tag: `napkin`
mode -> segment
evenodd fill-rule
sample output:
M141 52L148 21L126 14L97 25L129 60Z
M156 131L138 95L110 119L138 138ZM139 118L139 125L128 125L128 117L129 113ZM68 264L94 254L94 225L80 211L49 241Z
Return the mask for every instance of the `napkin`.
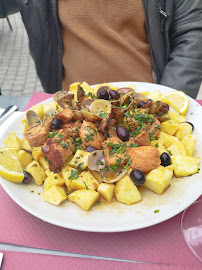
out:
M28 253L21 252L17 252L3 251L4 257L2 266L2 270L28 270L26 269L33 270L53 270L57 269L64 270L68 269L75 270L104 270L102 269L109 270L115 269L117 270L121 270L125 269L130 270L185 270L190 270L190 266L170 265L158 264L142 263L115 261L99 259L94 259L73 257L52 255L47 255ZM191 270L199 270L200 267L192 266Z

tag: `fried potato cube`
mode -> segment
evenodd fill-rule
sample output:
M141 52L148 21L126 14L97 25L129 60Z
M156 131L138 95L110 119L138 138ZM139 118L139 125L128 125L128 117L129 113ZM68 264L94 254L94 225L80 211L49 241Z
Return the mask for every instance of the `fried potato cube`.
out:
M97 190L101 197L107 201L110 202L113 200L114 191L115 185L111 183L101 183L98 188Z
M180 115L180 114L173 111L170 115L170 118L173 120L177 121L178 123L182 123L186 121L186 116Z
M164 147L167 148L171 146L173 144L178 141L178 137L177 139L176 137L165 133L166 132L160 131L159 136L158 135L159 140L163 140L164 142Z
M20 140L16 135L14 132L11 132L8 136L4 142L7 147L15 148L18 152L21 148L21 145Z
M72 180L71 184L71 188L75 190L86 189L93 190L97 190L99 183L93 176L89 171L85 171L81 173L78 178Z
M125 175L124 177L117 181L115 187L114 192L116 200L125 204L129 205L133 204L142 200L141 195L139 191L133 182L128 175Z
M153 93L148 95L148 99L152 99L153 101L157 101L161 99L161 94L160 90L158 90L154 92Z
M58 205L63 201L67 199L67 196L65 191L63 187L54 185L52 185L47 191L43 193L43 200L49 203L56 205Z
M166 149L169 151L170 151L171 155L175 155L175 156L177 155L186 156L186 151L184 146L182 142L180 141L178 141L176 142Z
M56 110L57 103L54 101L52 102L48 102L50 103L43 104L43 114L45 115L46 114L48 110L52 109Z
M176 133L175 134L175 135L179 140L183 140L181 139L186 136L191 135L192 131L192 126L190 124L186 123L182 123L178 125L180 126L179 127Z
M164 146L161 146L157 148L159 152L159 156L161 156L162 152L163 154L164 152L169 154L167 150Z
M18 158L23 169L24 169L26 168L28 164L32 162L32 156L23 150L19 150L18 154Z
M176 177L182 177L191 175L197 173L199 168L199 159L194 158L196 157L184 156L171 156L171 160L173 165L174 165L174 173Z
M145 178L145 182L143 185L143 186L152 191L160 195L163 194L163 193L170 184L172 179L173 173L173 172L165 167L161 166L160 166L155 169L151 171L147 174Z
M170 170L172 173L174 170L174 165L172 164L168 166L166 166L166 169Z
M41 156L39 159L39 162L41 166L44 170L45 171L49 169L49 164L46 157L45 156Z
M57 173L51 173L53 174L49 174L47 178L45 179L43 188L44 194L52 185L61 186L63 187L65 183L65 180Z
M77 170L66 164L67 165L64 165L61 169L61 174L64 179L65 183L67 187L67 191L69 194L73 192L75 190L73 189L72 189L71 185L72 181L73 180L69 178L71 174L71 172L77 172Z
M165 133L170 135L174 135L177 130L178 130L179 124L176 120L168 120L161 123L161 131L165 132Z
M144 91L142 92L138 92L141 94L146 96L147 97L148 97L150 93L148 92L150 91Z
M154 140L150 142L150 145L155 147L158 148L161 146L163 146L164 142L162 139L158 139L160 140Z
M99 193L95 191L91 190L82 189L74 192L69 195L68 196L68 200L74 202L84 210L87 211L93 206L98 199L99 197Z
M42 185L44 181L46 178L46 174L45 172L38 162L34 160L35 161L30 162L26 168L26 171L30 173L34 179L35 183L38 185Z
M196 137L193 135L187 135L189 136L184 136L181 141L183 144L186 151L186 155L189 156L193 156L194 151L196 142Z
M81 84L80 82L76 82L71 84L70 83L69 90L73 95L74 93L74 100L77 101L78 101L77 97L77 93L78 85L82 85Z
M90 93L93 94L94 94L94 92L93 88L91 88L89 84L87 82L83 82L81 85L81 87L82 87L84 91L86 96L88 97Z
M81 170L83 170L87 168L87 165L88 157L90 154L89 152L78 149L75 154L73 158L69 163L69 165L75 168L79 167L78 166L78 165L81 166ZM80 164L82 165L79 165Z
M33 106L32 109L40 118L42 120L44 116L43 105L41 104L40 104Z
M32 152L32 149L30 145L29 144L29 143L26 138L22 138L24 139L19 139L21 144L21 149L24 150Z
M39 161L39 160L43 155L44 157L44 154L41 150L41 146L35 146L37 147L32 147L32 155L34 160Z

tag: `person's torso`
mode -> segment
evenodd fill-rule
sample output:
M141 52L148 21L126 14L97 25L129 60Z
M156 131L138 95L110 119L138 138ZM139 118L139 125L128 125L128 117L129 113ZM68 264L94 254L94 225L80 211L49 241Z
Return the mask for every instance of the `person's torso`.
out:
M63 88L67 90L70 83L77 81L86 81L91 84L114 81L138 81L153 82L152 73L150 52L146 29L146 23L143 5L141 0L116 0L118 1L108 0L87 1L81 0L58 0L58 13L61 24L61 29L63 44L63 65L65 69L65 78Z

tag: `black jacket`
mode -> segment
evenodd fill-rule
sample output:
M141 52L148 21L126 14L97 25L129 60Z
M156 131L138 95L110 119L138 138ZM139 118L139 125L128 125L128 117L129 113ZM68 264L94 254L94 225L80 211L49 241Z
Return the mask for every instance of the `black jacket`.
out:
M143 0L147 22L147 28L152 60L152 66L154 73L154 82L182 90L193 98L197 95L202 78L202 0ZM16 0L29 38L31 54L35 62L38 75L46 92L53 93L62 89L62 76L63 72L62 59L62 42L60 33L60 29L57 11L57 0Z

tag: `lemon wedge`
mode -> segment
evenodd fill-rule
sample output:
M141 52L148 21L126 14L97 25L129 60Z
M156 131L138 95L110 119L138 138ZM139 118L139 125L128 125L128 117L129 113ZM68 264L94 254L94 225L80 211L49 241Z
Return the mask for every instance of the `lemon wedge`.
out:
M189 101L188 97L184 92L180 91L175 91L162 95L161 100L166 103L167 103L172 107L178 112L183 115L185 115L188 109Z
M1 149L0 150L0 176L5 179L12 182L20 183L23 181L24 177L23 170L20 163L18 159L18 154L15 148L3 148Z

